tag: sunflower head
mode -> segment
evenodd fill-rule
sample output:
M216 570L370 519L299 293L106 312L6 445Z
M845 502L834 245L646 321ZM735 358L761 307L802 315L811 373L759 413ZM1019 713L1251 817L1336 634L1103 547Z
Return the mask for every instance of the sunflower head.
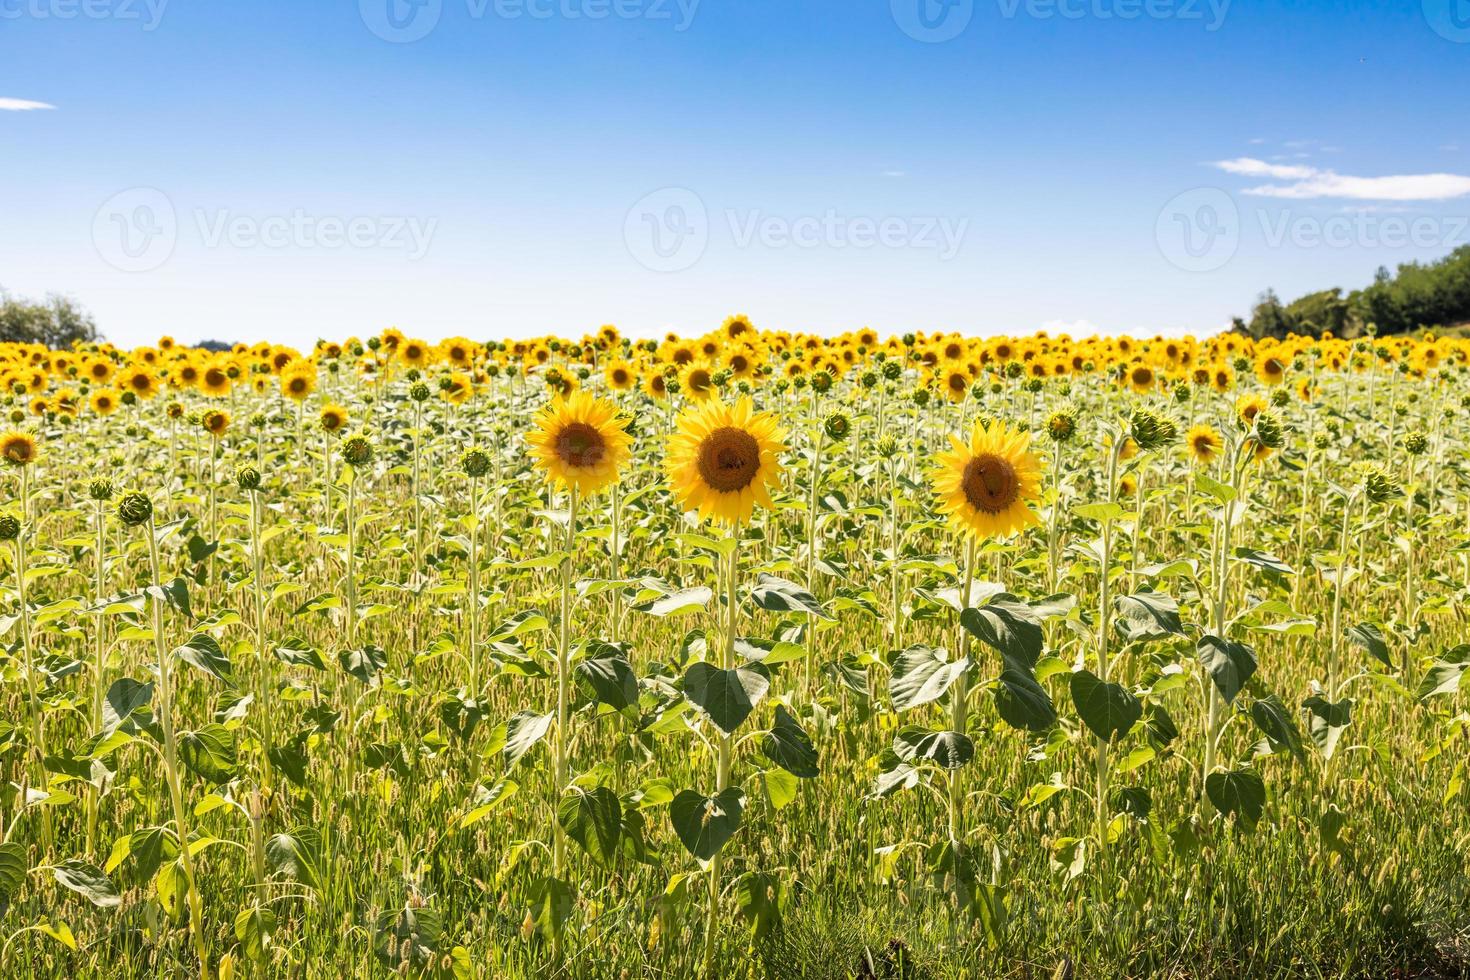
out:
M528 439L536 466L552 481L566 487L574 487L582 495L594 494L618 481L620 470L630 457L631 437L624 428L625 420L615 405L607 399L597 398L582 389L564 397L558 397L538 414Z
M22 524L19 518L12 514L7 513L0 516L0 541L15 541L19 536L22 529Z
M491 462L489 455L483 450L476 447L465 451L461 457L461 465L466 475L473 479L483 476L490 470Z
M211 435L217 437L223 435L230 425L230 416L226 412L219 410L211 410L204 413L201 419L201 425Z
M15 466L25 466L33 462L39 453L36 439L28 433L20 430L10 430L0 436L0 456L9 464Z
M1011 534L1039 521L1029 504L1040 497L1041 463L1028 449L1029 434L1012 430L1002 422L993 422L988 426L975 424L968 443L951 435L951 450L939 453L931 481L939 502L939 510L947 516L956 529L975 538L986 538Z
M1223 447L1223 441L1219 434L1209 424L1197 424L1188 430L1185 441L1188 452L1196 460L1202 463L1209 463L1215 459Z
M146 523L151 519L153 512L152 502L145 494L138 492L128 492L119 503L117 514L119 518L126 527L136 527Z
M748 521L757 504L769 508L772 504L768 489L779 479L780 465L777 457L784 449L784 435L771 414L755 412L749 398L742 397L732 406L715 399L685 411L679 418L675 433L669 439L666 466L673 493L685 509L698 511L702 517L734 525Z

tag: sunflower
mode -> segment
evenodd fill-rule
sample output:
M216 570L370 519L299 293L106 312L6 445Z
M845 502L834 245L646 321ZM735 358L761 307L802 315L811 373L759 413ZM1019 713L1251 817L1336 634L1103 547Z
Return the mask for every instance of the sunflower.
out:
M201 419L201 425L208 433L217 438L223 435L230 425L230 417L227 412L220 410L211 410L204 413Z
M1153 368L1146 364L1136 363L1129 370L1127 376L1127 384L1135 393L1146 394L1154 388L1157 382L1157 376Z
M1201 423L1191 427L1186 434L1185 443L1187 450L1194 459L1202 463L1212 462L1218 455L1223 446L1223 441L1218 433L1210 425Z
M1235 401L1235 409L1238 420L1247 428L1254 424L1257 415L1267 407L1266 400L1258 395L1243 395Z
M713 369L705 362L697 361L690 364L683 370L681 380L681 390L691 398L697 400L703 400L712 396L715 391L713 376Z
M1028 451L1029 434L1009 429L1004 423L993 422L988 429L983 422L976 422L968 444L954 436L950 437L951 449L937 454L938 466L932 473L931 483L940 500L939 507L957 529L977 537L1003 536L1040 522L1028 504L1040 497L1041 463L1037 456Z
M781 469L777 456L785 449L784 434L771 413L755 413L750 399L743 396L732 407L715 398L684 411L679 418L675 433L669 438L666 467L672 489L684 510L697 510L702 517L736 525L748 521L757 503L766 508L773 506L768 489L777 483Z
M101 388L93 392L89 400L91 408L97 415L104 416L111 415L117 410L119 403L119 394L115 389L107 388Z
M453 405L463 405L474 393L472 378L462 372L456 371L440 380L440 394L443 399Z
M614 390L621 391L628 391L636 384L637 376L635 372L628 364L621 362L614 362L607 367L605 376L609 387Z
M1255 361L1254 369L1257 376L1263 383L1274 386L1281 383L1285 377L1287 365L1279 355L1272 353L1261 353Z
M204 394L214 397L221 397L229 393L232 383L231 375L224 363L213 363L206 366L199 376L198 381L198 387Z
M329 403L321 409L318 419L320 428L327 433L335 433L340 431L347 425L348 419L347 409L335 403Z
M17 430L10 430L0 436L0 456L8 463L15 466L26 466L36 459L38 452L37 440L28 433Z
M621 468L630 458L631 437L624 427L625 419L610 400L595 397L586 391L578 391L567 397L558 397L539 413L527 438L537 467L551 480L564 486L574 486L579 494L584 496L594 494L616 482Z
M142 366L134 366L125 371L122 376L120 386L123 390L132 392L135 396L146 400L154 398L158 392L158 382L151 370Z
M954 368L945 371L940 377L941 389L949 400L954 403L962 402L969 390L970 384L970 376L964 368Z
M279 376L282 394L293 401L302 402L312 394L316 385L316 373L308 362L303 361L294 363Z
M644 376L645 390L654 397L661 400L668 398L668 390L667 381L661 370L656 367L646 372Z

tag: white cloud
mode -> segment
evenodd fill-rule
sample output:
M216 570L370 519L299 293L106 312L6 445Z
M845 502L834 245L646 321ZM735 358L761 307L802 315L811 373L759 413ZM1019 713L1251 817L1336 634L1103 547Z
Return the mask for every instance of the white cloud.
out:
M43 102L21 99L0 97L0 111L26 111L42 109L54 109L54 106Z
M881 175L886 178L900 178L906 176L906 172L902 170L884 170Z
M1247 195L1287 199L1337 198L1359 200L1392 201L1444 200L1470 196L1470 176L1442 173L1362 177L1345 175L1304 165L1288 165L1274 164L1252 158L1239 158L1215 162L1217 169L1241 176L1262 177L1289 182L1259 185L1245 189Z

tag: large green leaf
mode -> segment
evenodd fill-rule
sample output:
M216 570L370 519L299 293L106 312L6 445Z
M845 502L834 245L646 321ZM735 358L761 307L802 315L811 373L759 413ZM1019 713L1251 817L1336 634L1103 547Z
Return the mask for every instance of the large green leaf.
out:
M805 778L813 778L818 775L817 752L810 738L784 706L777 705L775 715L775 725L762 737L761 748L766 758L795 776Z
M1265 737L1274 751L1286 750L1298 758L1306 758L1299 733L1289 711L1285 707L1277 696L1273 694L1265 698L1256 700L1251 706L1251 714L1252 720Z
M1254 651L1247 645L1212 635L1204 635L1197 642L1196 654L1222 698L1228 703L1232 703L1237 695L1256 670L1257 664Z
M919 759L928 759L949 770L961 768L972 760L974 755L974 743L967 734L951 731L932 731L921 726L911 725L902 728L894 738L893 752L906 763Z
M233 777L237 763L237 755L233 733L220 725L210 723L197 731L181 733L178 740L179 757L190 770L208 781L218 784L226 783Z
M949 687L971 665L967 657L952 662L944 658L941 651L926 646L912 646L901 652L895 659L889 681L889 692L895 709L901 711L934 701L941 697Z
M508 765L515 765L550 729L555 720L555 714L551 713L540 715L527 711L521 711L506 721L503 726L503 744L501 748Z
M79 859L68 859L53 867L53 875L56 881L66 888L82 895L98 907L111 908L121 905L121 896L111 880L96 866Z
M228 683L232 680L233 668L230 661L214 638L205 632L192 636L186 643L174 649L173 655L206 673Z
M15 841L0 843L0 908L18 893L26 878L29 869L26 848Z
M682 790L670 804L670 817L676 834L689 852L702 861L711 860L740 827L744 801L744 793L736 787L729 787L714 796L706 796L694 790Z
M102 714L103 733L109 735L118 730L131 734L136 734L140 721L144 723L152 716L149 710L154 690L153 682L140 682L123 676L110 685L104 697Z
M622 825L622 808L618 797L611 789L601 786L588 790L572 785L562 798L557 810L558 823L571 839L577 842L596 863L605 867L610 864L615 854Z
M1115 606L1119 614L1117 626L1129 642L1136 642L1161 639L1186 634L1179 615L1177 600L1168 595L1156 592L1140 592L1135 594L1115 597Z
M591 699L621 712L636 708L639 695L637 678L629 661L612 647L613 653L582 660L575 667L576 677Z
M1246 767L1228 771L1217 771L1209 774L1206 779L1206 791L1210 800L1222 814L1235 816L1240 825L1246 829L1253 829L1263 815L1266 798L1266 790L1263 781L1255 771Z
M378 959L391 970L406 973L415 968L421 969L430 965L437 958L442 932L442 917L434 907L407 903L401 909L382 913L374 923L373 948Z
M296 827L291 832L276 834L267 839L264 848L266 860L273 873L282 874L314 890L320 890L324 872L321 834L315 827Z
M1363 623L1347 628L1346 635L1348 639L1391 670L1395 668L1383 632L1377 625L1370 623Z
M982 606L965 608L960 615L961 625L969 634L1002 654L1005 660L1033 668L1043 649L1044 635L1040 619L1030 607L1013 596L1001 594Z
M732 734L751 713L769 690L770 680L765 674L753 667L741 667L730 670L723 670L705 662L692 664L683 677L684 695L727 735Z
M561 935L575 905L576 892L570 884L560 879L548 876L537 880L531 888L529 915L536 930L545 940L552 941Z
M1006 667L1000 676L995 691L996 709L1001 718L1013 727L1029 731L1040 732L1049 728L1056 722L1056 712L1048 693L1029 671L1024 670L1017 666Z
M762 573L750 593L752 601L760 608L768 611L801 613L824 619L833 619L812 594L796 584L772 575Z
M1070 693L1079 716L1095 736L1105 741L1115 741L1127 735L1143 714L1141 704L1133 694L1121 685L1103 681L1091 672L1084 669L1073 673L1070 679Z

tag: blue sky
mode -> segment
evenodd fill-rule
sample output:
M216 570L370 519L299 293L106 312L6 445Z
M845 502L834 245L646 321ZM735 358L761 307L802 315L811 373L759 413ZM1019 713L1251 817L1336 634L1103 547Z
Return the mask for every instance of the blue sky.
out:
M828 332L858 328L1025 332L1042 327L1144 334L1218 329L1268 285L1287 297L1322 287L1365 285L1379 265L1436 258L1470 239L1470 0L1388 3L1260 0L420 0L253 0L0 0L0 286L20 295L67 292L85 304L115 343L147 343L161 334L300 343L396 326L420 337L579 334L611 321L631 333L702 332L736 311L767 327Z

